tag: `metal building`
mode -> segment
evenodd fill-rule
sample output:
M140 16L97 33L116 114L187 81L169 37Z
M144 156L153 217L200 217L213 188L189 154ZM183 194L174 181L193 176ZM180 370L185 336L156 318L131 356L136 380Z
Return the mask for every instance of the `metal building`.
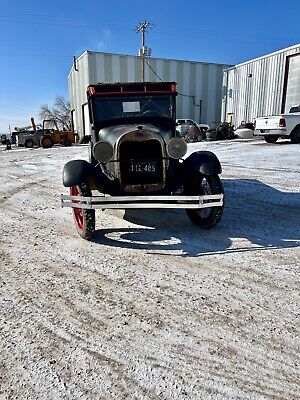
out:
M279 114L288 111L292 105L300 104L300 44L296 45L244 63L234 66L224 70L223 78L222 121L232 122L235 126L239 126L243 121L248 122L252 122L255 117Z
M177 118L189 118L201 123L210 123L220 120L221 108L223 69L229 67L229 65L167 59L153 58L146 59L145 74L145 81L176 81L179 94L177 98ZM69 93L74 129L82 136L90 133L86 93L87 85L102 82L129 82L141 80L141 59L137 56L132 56L99 52L86 51L74 63L68 77Z

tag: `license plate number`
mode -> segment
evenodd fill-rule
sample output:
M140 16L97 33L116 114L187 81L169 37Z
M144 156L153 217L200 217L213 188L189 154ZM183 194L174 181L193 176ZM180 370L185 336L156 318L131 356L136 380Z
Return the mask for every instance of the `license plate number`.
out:
M155 173L157 169L157 163L155 162L130 162L129 167L129 172L132 173L147 173L152 174L150 173Z

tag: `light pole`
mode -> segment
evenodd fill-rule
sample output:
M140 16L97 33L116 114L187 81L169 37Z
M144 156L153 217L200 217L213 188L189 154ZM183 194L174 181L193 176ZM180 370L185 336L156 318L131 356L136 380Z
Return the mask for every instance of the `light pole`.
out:
M140 50L139 51L139 55L141 58L142 63L141 64L141 79L143 83L145 79L145 59L146 57L150 57L151 53L151 49L150 49L146 46L145 45L145 34L150 26L152 24L151 23L145 20L145 21L139 23L137 27L136 28L136 32L141 32L142 36L142 46Z

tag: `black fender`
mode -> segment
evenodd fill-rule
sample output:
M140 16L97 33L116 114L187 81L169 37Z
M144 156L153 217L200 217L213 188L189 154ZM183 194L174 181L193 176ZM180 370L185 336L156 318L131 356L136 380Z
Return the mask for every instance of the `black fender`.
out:
M188 180L193 176L195 172L199 172L203 175L217 175L221 174L222 170L220 162L215 154L209 151L199 151L193 153L188 157L181 163L177 162L173 162L172 167L173 172L168 181L168 187L170 191L174 191L178 190L181 186L185 185Z
M94 174L94 169L91 164L84 160L72 160L65 164L63 171L63 185L66 187L71 187L87 181L89 177L93 176Z
M92 164L84 160L72 160L65 164L63 171L63 185L66 187L70 187L78 185L84 182L88 182L92 186L96 186L95 188L99 190L103 190L108 193L114 190L116 182L110 180L99 168L95 168Z
M214 175L222 173L222 168L219 160L215 154L209 151L199 151L191 154L188 158L184 160L183 164L184 176L188 175L193 172L199 171L202 175Z

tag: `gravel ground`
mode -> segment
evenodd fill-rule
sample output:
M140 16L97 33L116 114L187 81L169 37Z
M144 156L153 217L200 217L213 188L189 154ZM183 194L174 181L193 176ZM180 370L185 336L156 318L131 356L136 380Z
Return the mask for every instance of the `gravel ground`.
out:
M299 399L299 279L300 239L299 146L282 141L274 145L257 140L237 140L229 142L189 144L189 152L198 148L213 150L222 161L226 203L225 212L221 223L212 231L203 231L192 225L182 210L97 211L97 233L93 242L84 241L76 233L70 209L61 209L59 195L68 192L62 187L61 176L64 163L74 158L87 158L87 146L74 146L70 148L0 150L1 169L0 210L1 227L0 246L0 399L223 399Z

